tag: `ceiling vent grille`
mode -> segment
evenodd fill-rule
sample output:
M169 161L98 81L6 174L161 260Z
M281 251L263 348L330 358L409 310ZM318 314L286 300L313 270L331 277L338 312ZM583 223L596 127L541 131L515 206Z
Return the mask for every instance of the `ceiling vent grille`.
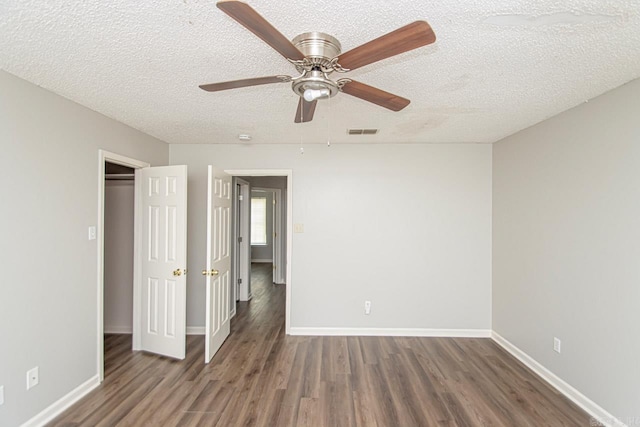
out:
M378 133L379 129L348 129L347 132L350 135L374 135Z

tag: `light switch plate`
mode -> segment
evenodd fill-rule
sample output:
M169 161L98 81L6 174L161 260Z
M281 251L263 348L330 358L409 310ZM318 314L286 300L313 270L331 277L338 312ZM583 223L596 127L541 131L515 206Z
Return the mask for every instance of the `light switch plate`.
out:
M297 224L294 224L294 233L304 233L304 224L299 223L295 223Z

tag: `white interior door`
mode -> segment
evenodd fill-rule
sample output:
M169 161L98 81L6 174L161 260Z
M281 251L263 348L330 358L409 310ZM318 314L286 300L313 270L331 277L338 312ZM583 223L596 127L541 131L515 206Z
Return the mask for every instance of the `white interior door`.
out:
M206 270L202 271L206 278L206 314L205 337L205 363L209 362L221 346L230 333L230 269L231 207L232 199L231 176L208 165L207 223Z
M139 349L179 359L185 358L186 324L186 293L187 183L187 166L167 166L137 169L136 173L138 214L140 215L141 237L139 264L139 270L140 342Z

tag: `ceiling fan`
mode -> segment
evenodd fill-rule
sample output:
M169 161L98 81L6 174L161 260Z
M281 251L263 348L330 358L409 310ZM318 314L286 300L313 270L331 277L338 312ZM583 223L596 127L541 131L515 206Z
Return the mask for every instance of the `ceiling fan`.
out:
M246 3L234 0L222 0L217 3L217 7L256 35L291 62L300 74L298 77L279 75L200 85L201 89L212 92L230 89L266 84L291 82L293 91L300 97L294 122L298 123L312 121L318 99L330 98L341 92L351 95L394 111L400 111L409 104L410 100L348 78L333 80L328 76L334 72L342 73L433 43L437 37L426 21L416 21L355 48L345 53L341 53L341 45L337 39L327 34L319 32L311 32L300 34L290 41Z

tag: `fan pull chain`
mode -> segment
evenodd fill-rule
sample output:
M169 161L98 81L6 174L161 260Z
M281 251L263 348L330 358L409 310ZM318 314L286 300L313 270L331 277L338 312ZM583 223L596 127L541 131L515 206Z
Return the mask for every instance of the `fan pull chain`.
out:
M331 126L330 128L331 114L331 96L329 96L328 103L327 122L327 147L331 146L330 136Z
M303 118L303 111L304 107L302 103L300 105L300 150L300 154L303 155L304 154L303 141L303 132L302 128Z

